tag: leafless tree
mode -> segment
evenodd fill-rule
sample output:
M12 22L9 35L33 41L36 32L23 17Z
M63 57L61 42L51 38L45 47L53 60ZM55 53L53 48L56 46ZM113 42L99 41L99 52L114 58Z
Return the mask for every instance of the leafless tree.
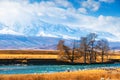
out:
M57 49L61 51L59 52L63 54L59 55L59 57L60 55L62 59L70 60L70 62L74 63L74 60L78 59L79 57L77 54L76 43L74 39L74 42L72 44L72 48L69 47L65 45L63 40L60 40L57 46Z
M87 59L88 56L89 58L89 62L91 63L96 59L95 55L96 57L96 53L94 53L95 44L95 40L97 36L95 33L91 33L89 34L85 37L81 37L80 49L81 49L84 55L84 63L86 63ZM89 56L88 54L89 52Z
M65 51L66 57L69 61L70 59L70 62L74 63L74 59L75 60L79 59L80 56L78 54L79 52L77 48L79 47L77 47L78 43L76 41L75 39L72 43L71 47L72 46L71 50L70 48L66 50L65 48Z
M90 53L90 63L94 62L95 60L94 50L95 46L95 41L97 40L94 40L98 37L97 36L95 33L91 33L87 35L87 37L88 49Z
M81 52L82 54L82 58L83 56L84 63L88 63L86 62L89 61L89 63L93 63L96 62L97 56L100 55L101 57L101 61L104 62L104 56L107 55L107 51L109 50L109 46L108 41L103 39L98 41L96 41L97 35L95 33L91 33L89 34L85 37L81 37L80 44L76 42L76 40L73 41L72 46L71 48L65 45L64 42L65 42L64 40L60 40L57 46L57 49L60 50L60 54L59 56L63 59L70 60L73 64L74 60L75 60L80 58L81 56ZM76 45L80 45L79 47Z
M64 40L60 40L58 43L57 48L57 50L61 50L60 51L64 50Z
M63 57L64 53L64 40L61 40L58 42L57 49L58 50L60 51L58 57L61 59Z
M107 55L107 53L110 48L109 49L109 44L107 40L106 39L102 39L98 41L97 42L98 49L101 51L101 61L103 64L104 60L104 55Z
M83 53L84 59L84 63L86 63L86 57L88 44L87 43L87 38L85 37L81 37L80 48L80 49Z

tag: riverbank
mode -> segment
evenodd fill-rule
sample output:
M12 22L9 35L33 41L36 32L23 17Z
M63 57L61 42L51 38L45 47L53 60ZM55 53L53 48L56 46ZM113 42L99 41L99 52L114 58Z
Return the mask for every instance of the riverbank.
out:
M84 64L84 58L82 57L79 59L74 61L74 63L70 63L69 60L59 60L59 51L57 50L0 50L0 56L1 54L0 59L0 65L4 65L15 64L25 64L30 65L28 64L37 65L43 65L45 64L56 65L60 64L58 65L62 65L65 64L63 65L74 64ZM116 54L109 54L108 58L106 58L108 59L104 58L104 64L107 63L109 63L120 62L120 55L118 54L114 55ZM92 63L94 64L98 64L100 63L101 65L101 57L99 56L97 60L95 60L97 61ZM89 60L87 63L89 64Z
M69 71L63 72L53 73L39 74L33 73L35 74L20 74L4 75L0 75L0 80L119 80L120 78L120 68L116 69L97 69L87 70L73 71L67 72Z

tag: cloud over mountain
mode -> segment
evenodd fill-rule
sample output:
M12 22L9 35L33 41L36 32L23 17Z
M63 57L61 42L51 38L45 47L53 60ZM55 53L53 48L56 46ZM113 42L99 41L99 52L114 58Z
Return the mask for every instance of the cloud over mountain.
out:
M55 32L55 30L51 30L54 32L50 32L48 33L45 29L46 26L50 29L55 27L51 27L56 25L64 30L65 29L68 27L69 28L73 30L76 30L76 28L78 32L76 33L82 32L80 31L81 29L86 30L91 30L94 32L106 32L116 36L120 40L119 35L120 37L120 25L119 20L120 22L120 17L108 16L101 15L97 16L93 16L87 15L88 11L94 11L92 12L99 10L100 6L101 8L101 3L112 3L115 1L113 0L101 0L97 1L91 0L84 1L79 3L81 6L77 8L75 8L73 4L67 0L45 0L47 1L42 0L39 2L31 2L28 0L15 0L1 0L0 3L0 23L5 25L0 25L0 31L2 31L6 29L6 28L13 32L15 32L15 34L21 34L27 36L39 36L44 34L44 36L48 35L49 33L49 36L56 36L57 34L57 37L61 36L59 33L54 35L53 35ZM74 35L64 33L66 34L62 34L62 36L68 37L68 34L69 36L70 37L74 37L72 36ZM61 27L65 27L64 29ZM94 4L94 5L91 4L95 3ZM63 26L58 26L61 25Z

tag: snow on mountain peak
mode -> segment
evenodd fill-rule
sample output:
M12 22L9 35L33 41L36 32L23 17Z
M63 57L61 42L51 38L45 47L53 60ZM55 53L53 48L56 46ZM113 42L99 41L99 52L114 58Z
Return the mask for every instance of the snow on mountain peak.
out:
M9 28L5 28L0 30L0 34L6 34L19 35L24 35L22 34L21 34L12 30L8 29Z
M82 28L72 28L68 26L60 24L51 24L40 20L36 23L37 22L31 22L31 24L25 25L20 25L17 23L14 24L13 27L5 26L4 24L0 24L0 34L7 34L18 35L31 36L35 36L50 37L62 38L67 39L81 39L79 38L87 35L87 34L95 32L99 37L100 38L105 38L111 41L118 40L115 35L112 34L112 33L100 31L96 31L89 29L81 27Z

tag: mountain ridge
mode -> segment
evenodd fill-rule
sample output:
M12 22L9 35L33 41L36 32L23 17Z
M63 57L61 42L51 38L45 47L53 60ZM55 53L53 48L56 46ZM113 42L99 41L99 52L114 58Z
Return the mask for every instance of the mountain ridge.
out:
M48 49L52 50L51 49L55 50L58 48L56 47L59 41L59 40L63 39L61 40L65 40L65 44L69 46L73 46L71 45L73 41L72 39L55 38L53 37L37 37L33 36L35 37L31 36L32 37L28 36L16 35L0 34L0 49L41 49L50 50ZM110 44L110 48L113 49L120 49L120 42L109 42Z
M52 24L44 22L40 20L39 19L38 23L34 22L36 23L32 22L31 24L26 25L22 25L18 23L15 23L12 27L8 26L7 26L4 24L0 23L0 34L7 34L16 35L31 36L35 36L50 37L60 38L69 39L81 39L79 38L87 35L87 34L92 33L96 33L98 35L98 39L104 38L109 40L110 41L116 41L118 40L116 36L111 33L107 32L100 31L96 31L94 30L81 27L82 28L72 28L68 26L59 24Z

